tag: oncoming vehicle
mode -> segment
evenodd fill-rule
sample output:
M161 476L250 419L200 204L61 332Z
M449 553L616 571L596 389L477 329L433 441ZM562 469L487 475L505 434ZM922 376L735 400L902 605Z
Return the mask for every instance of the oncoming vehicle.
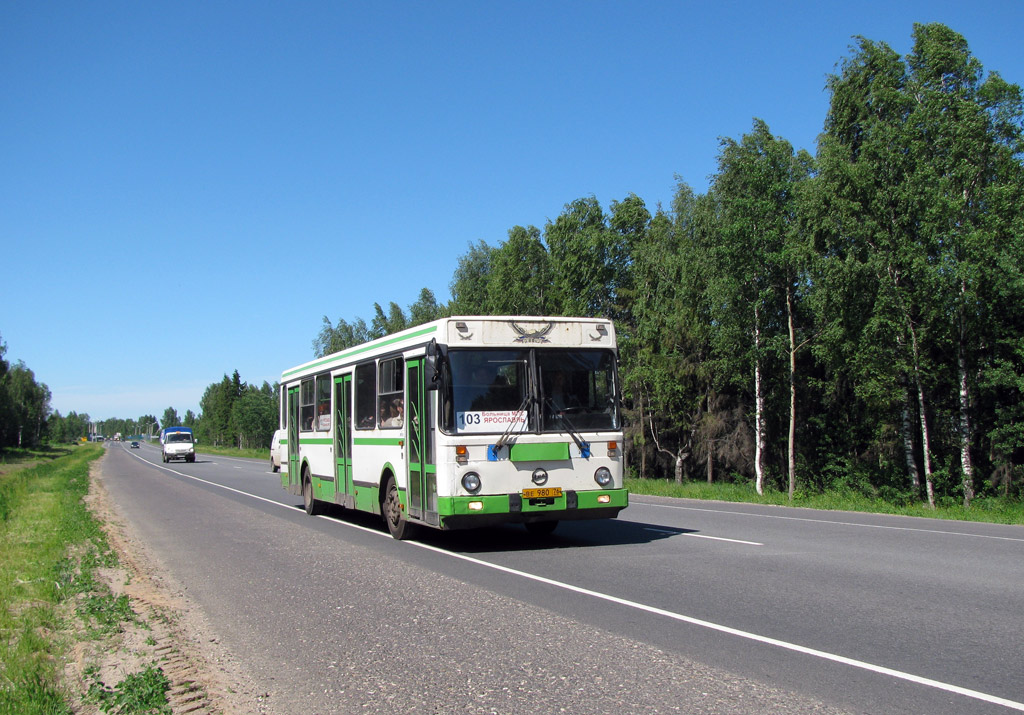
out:
M195 450L193 434L191 428L185 427L169 427L161 431L160 439L162 446L162 459L163 463L178 459L188 462L195 462Z
M285 431L281 468L281 487L303 498L306 513L316 514L325 502L381 515L395 539L408 538L416 528L458 529L519 522L533 533L550 534L561 520L614 518L629 502L623 485L622 432L619 411L616 337L612 322L598 318L510 317L452 317L428 323L297 366L282 373L280 425Z
M140 444L136 441L132 441L130 444L130 448L140 448Z

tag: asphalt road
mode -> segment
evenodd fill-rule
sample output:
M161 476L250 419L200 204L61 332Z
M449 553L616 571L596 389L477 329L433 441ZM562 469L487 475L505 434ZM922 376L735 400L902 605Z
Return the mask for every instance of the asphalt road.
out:
M748 713L752 712L1001 713L1024 711L1024 528L634 496L617 521L563 523L553 537L534 538L519 527L428 534L419 542L395 542L376 518L338 511L310 519L263 462L202 455L195 464L160 465L159 450L109 444L102 475L111 497L160 561L212 622L218 635L270 697L270 710L282 713L412 712L423 713Z

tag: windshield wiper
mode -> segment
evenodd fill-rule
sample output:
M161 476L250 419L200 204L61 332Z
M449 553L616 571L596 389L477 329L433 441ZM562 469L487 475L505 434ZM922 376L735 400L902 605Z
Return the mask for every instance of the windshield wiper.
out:
M591 452L590 443L583 439L582 435L575 427L565 414L559 414L550 397L546 397L543 399L553 414L556 414L558 419L562 421L567 429L566 430L579 449L583 458L589 458Z
M489 455L496 460L498 450L505 445L511 436L512 430L518 422L514 420L509 423L505 431L493 445L489 446L488 451ZM524 412L530 404L532 398L528 393L516 410L516 414ZM527 421L524 425L528 423L528 415Z

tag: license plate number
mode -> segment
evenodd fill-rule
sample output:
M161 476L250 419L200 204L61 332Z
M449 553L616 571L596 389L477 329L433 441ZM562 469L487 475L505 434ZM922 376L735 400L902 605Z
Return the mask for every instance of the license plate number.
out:
M545 498L562 497L562 489L559 487L554 487L552 488L538 488L524 489L522 492L522 497L528 499Z

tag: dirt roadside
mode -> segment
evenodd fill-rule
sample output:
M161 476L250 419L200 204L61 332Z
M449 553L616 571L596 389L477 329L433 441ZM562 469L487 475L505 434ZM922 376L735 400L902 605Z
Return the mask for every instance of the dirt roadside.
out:
M218 640L202 612L173 580L119 512L103 484L102 459L93 463L90 470L90 488L86 500L89 509L102 524L110 545L119 557L119 568L98 570L97 578L109 587L114 596L127 595L137 617L135 623L125 623L123 631L99 640L82 639L86 627L76 617L68 620L78 624L80 632L72 635L73 645L64 672L65 685L73 695L72 705L76 713L98 713L97 705L85 702L85 695L96 679L113 688L129 674L138 672L156 662L170 681L169 699L173 713L204 714L208 713L271 714L275 711L266 693L261 693L246 675L242 666Z

